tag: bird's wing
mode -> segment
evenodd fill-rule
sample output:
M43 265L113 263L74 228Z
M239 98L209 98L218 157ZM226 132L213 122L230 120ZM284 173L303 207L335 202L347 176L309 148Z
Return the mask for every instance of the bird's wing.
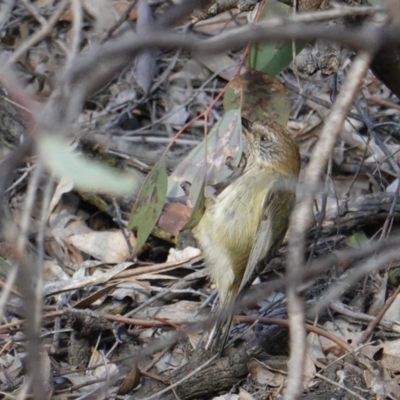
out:
M289 222L290 213L295 201L295 193L293 189L287 188L283 188L282 181L278 180L280 186L275 188L271 187L265 197L263 202L262 215L259 222L255 238L241 283L238 292L239 294L247 284L251 284L255 278L257 274L256 268L258 263L262 260L268 261L278 249L281 244L286 232Z

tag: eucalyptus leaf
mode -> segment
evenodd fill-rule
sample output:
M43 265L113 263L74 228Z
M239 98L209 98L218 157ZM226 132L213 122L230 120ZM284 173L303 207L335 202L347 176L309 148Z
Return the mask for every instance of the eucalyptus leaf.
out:
M231 81L224 95L223 103L225 111L236 109L241 109L241 116L253 122L257 121L262 123L264 119L272 120L286 127L290 113L290 100L286 88L275 78L267 74L257 71L249 70Z
M128 229L136 231L137 241L134 251L137 253L145 243L156 224L161 214L167 193L168 180L166 168L162 158L151 170L144 181L132 210L128 225Z
M41 157L56 178L60 179L63 178L73 183L74 187L82 190L108 194L117 196L134 193L139 188L139 179L135 175L108 167L100 162L87 159L83 154L77 151L73 151L68 147L67 143L60 138L49 134L42 134L38 140L38 150Z
M242 155L241 119L239 110L232 109L223 115L222 119L214 126L205 139L190 152L179 164L172 173L169 178L168 196L175 198L184 196L185 194L181 187L183 183L190 183L190 199L194 205L197 200L197 196L204 181L204 177L206 177L206 184L211 185L221 182L229 177L232 172L227 165L228 159L233 166L238 166Z
M273 76L278 74L286 68L293 60L293 47L292 42L281 42L283 43L269 44L258 43L251 46L248 61L250 67L254 70L266 73ZM276 0L266 0L259 19L264 21L278 16L283 17L291 15L293 8ZM295 42L295 54L297 54L305 47L305 43L301 43Z
M194 205L190 219L182 230L189 229L195 227L200 221L204 213L206 206L205 192L204 191L205 187L205 183L203 182L197 195L196 203Z

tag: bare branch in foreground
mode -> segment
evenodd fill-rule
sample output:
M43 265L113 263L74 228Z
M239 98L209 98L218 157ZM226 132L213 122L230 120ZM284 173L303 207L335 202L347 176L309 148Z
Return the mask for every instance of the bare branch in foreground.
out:
M299 399L302 392L303 375L306 350L306 339L305 322L304 301L298 289L298 283L305 265L304 259L306 234L312 220L312 203L318 187L320 178L332 153L334 146L343 126L347 114L356 96L363 78L367 72L372 58L372 53L361 52L355 59L347 75L346 81L332 108L331 112L327 118L319 140L316 146L314 153L306 170L304 181L307 182L307 195L297 205L291 219L291 225L289 229L289 245L286 274L288 281L287 291L288 305L288 314L290 322L290 334L291 353L289 363L288 385L285 394L285 400Z

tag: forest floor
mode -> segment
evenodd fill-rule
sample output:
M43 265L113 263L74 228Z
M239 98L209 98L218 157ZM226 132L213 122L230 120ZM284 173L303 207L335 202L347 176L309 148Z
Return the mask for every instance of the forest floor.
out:
M129 62L113 79L98 83L66 130L61 112L59 129L88 160L98 160L124 173L130 172L139 188L153 166L163 159L170 177L168 196L157 224L136 256L131 256L140 239L126 229L138 192L121 196L108 193L109 178L104 177L104 194L76 188L68 180L49 174L33 152L19 160L8 177L1 176L7 189L3 202L6 208L0 243L0 270L3 288L0 307L3 316L0 327L0 392L4 398L25 398L39 378L47 396L53 399L91 398L186 399L206 399L221 394L220 399L280 399L287 381L288 326L284 280L288 244L287 240L236 310L231 346L220 356L205 350L202 337L215 319L209 299L215 288L209 281L204 260L189 230L181 234L193 206L185 197L182 173L199 161L191 152L224 116L223 99L215 99L239 72L244 50L236 50L209 54L172 50L145 51L139 60ZM399 100L371 72L367 73L332 154L313 208L315 220L308 232L304 255L311 275L302 288L308 320L303 399L400 399L399 370L400 305L396 238L400 213L398 166L400 145ZM58 71L72 67L75 61L66 48L82 53L105 40L128 5L124 2L85 0L80 21L75 3L39 0L29 5L22 2L5 11L8 21L2 24L2 56L6 61L32 37L38 37L14 60L15 76L24 92L0 80L5 89L1 95L0 152L3 162L11 165L12 155L23 134L35 138L39 133L23 111L28 107L37 119L58 89L65 96L67 85L61 88ZM349 52L335 78L318 73L309 76L299 71L295 62L275 77L290 105L287 127L299 145L302 162L300 185L332 105L345 80L354 56ZM192 26L191 33L200 39L211 38L248 23L247 14L228 11ZM69 158L54 147L44 147L42 142L37 147L46 154L54 149L57 160L47 162L75 172ZM97 180L90 170L80 169L83 183ZM188 18L173 28L179 33L187 29ZM138 20L137 8L127 16L132 25ZM27 355L36 349L38 356L35 365ZM152 208L141 210L151 220ZM149 15L143 29L152 29ZM165 11L155 9L159 19ZM379 238L387 244L375 244ZM32 339L40 332L40 341Z

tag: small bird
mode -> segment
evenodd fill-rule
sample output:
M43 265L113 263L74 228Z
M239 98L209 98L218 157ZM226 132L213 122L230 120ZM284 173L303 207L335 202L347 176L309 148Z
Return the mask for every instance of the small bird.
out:
M226 328L220 351L225 347L232 321L232 305L241 293L255 278L257 274L256 265L261 261L269 261L280 246L288 227L290 214L295 202L295 188L300 168L301 161L298 147L290 133L276 122L270 121L256 122L252 123L242 118L243 132L247 138L246 163L241 175L214 197L208 200L205 212L193 233L202 250L211 279L216 285L218 291L221 311L221 317L210 335L218 340L224 326Z

